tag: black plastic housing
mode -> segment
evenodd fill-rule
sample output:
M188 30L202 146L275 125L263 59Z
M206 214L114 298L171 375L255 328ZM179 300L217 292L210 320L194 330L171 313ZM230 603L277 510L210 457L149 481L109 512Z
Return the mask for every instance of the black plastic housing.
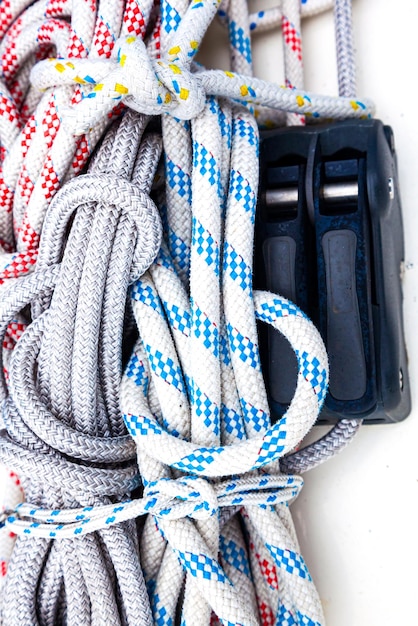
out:
M316 324L326 344L330 363L330 386L319 421L326 424L345 418L359 418L368 423L398 422L410 413L410 393L406 351L403 331L401 273L404 256L403 230L395 153L392 130L377 120L348 120L321 126L293 127L262 133L260 149L260 189L256 223L254 287L281 294L295 302ZM290 345L276 330L260 326L261 359L273 417L277 419L284 413L293 395L296 383L297 362Z

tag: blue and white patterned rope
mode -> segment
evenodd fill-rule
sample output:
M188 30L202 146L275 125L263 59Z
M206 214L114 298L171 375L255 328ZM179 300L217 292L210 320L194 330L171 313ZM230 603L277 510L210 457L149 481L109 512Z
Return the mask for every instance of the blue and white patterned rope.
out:
M256 317L283 332L295 350L299 367L295 397L281 420L266 430L265 425L256 425L264 419L255 404L243 402L244 410L248 409L247 420L252 417L255 424L254 429L262 433L254 437L229 446L217 446L205 447L183 439L165 429L151 412L145 394L147 374L142 360L142 370L135 380L128 374L124 380L122 390L122 404L125 422L130 433L137 443L137 447L165 465L195 475L213 477L241 474L260 468L277 460L295 448L314 423L323 402L327 388L328 376L326 351L314 326L296 306L284 299L267 292L256 292L254 296ZM168 387L179 387L180 367L169 357L162 358L162 352L158 350L158 359L151 359L150 364L156 378ZM259 361L254 351L256 347L245 340L239 345L241 335L232 335L239 351L237 358L259 368ZM139 388L137 383L138 377L142 381ZM136 391L141 388L142 398Z
M0 517L0 527L7 526L11 532L22 535L49 538L72 538L106 528L143 515L150 514L159 518L169 520L176 520L189 517L199 521L217 515L220 507L249 506L260 506L264 508L293 500L298 495L303 484L302 478L295 476L263 474L259 476L235 477L216 484L195 476L186 476L176 479L162 478L146 487L142 498L119 503L99 506L89 506L72 509L51 509L35 508L27 503L22 503L12 511L3 511Z
M258 131L252 115L244 109L231 106L208 99L205 112L192 121L193 155L192 198L192 236L190 296L184 292L181 281L175 277L174 265L164 245L148 277L142 277L132 289L132 304L140 336L122 384L121 404L128 429L137 443L139 466L145 487L171 470L217 480L223 476L253 472L264 466L277 467L274 462L296 446L313 423L324 398L327 382L327 358L319 335L307 318L292 303L267 293L252 294L252 237L257 191L258 161ZM263 580L256 581L249 564L248 547L235 519L226 522L220 534L221 566L211 545L212 532L205 533L205 526L193 527L185 520L169 521L159 518L157 525L148 517L141 542L144 569L156 623L162 623L176 612L177 596L173 589L181 590L184 573L178 571L178 558L187 573L182 616L184 623L195 623L206 614L205 603L196 602L196 587L223 623L256 623L253 616L260 612ZM272 568L280 570L281 588L286 591L286 607L290 615L310 616L306 623L322 623L320 604L291 532L287 507L280 507L281 513L274 512L263 523L263 507L255 507L261 514L248 517L248 526L256 530L252 541L268 552ZM299 374L295 399L281 422L270 427L258 355L253 296L257 318L284 331L295 348L299 363ZM222 393L220 408L211 399L210 376L218 379ZM284 595L276 590L269 602L278 616ZM210 432L215 436L220 413L220 443L203 443ZM275 541L266 545L267 527L275 530ZM247 604L237 597L237 589L248 589ZM220 360L220 370L211 370L210 358ZM192 277L197 267L196 276L206 276L199 281ZM218 320L219 327L210 321L212 317ZM223 308L220 318L217 308L220 304ZM300 565L291 569L289 561ZM174 339L175 349L167 342ZM225 176L225 166L229 174L229 182ZM169 544L161 543L161 535ZM211 119L219 125L211 126Z

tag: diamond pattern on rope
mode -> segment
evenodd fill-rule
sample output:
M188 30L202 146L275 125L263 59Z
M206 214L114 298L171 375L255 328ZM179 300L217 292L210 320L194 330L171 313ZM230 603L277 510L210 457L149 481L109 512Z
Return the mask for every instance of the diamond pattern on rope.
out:
M302 44L301 39L299 34L292 23L283 15L282 22L282 27L283 35L285 42L295 53L299 61L302 61Z
M126 27L128 33L136 36L143 37L145 33L146 27L145 21L142 13L138 4L137 0L128 0L125 7L124 18L124 23Z
M139 279L131 288L131 294L133 299L161 313L161 308L158 296L155 293L151 287Z
M143 363L134 352L129 361L125 371L128 378L132 378L136 385L142 388L145 397L148 392L149 380Z
M310 382L314 391L318 397L319 402L322 402L326 394L326 389L324 383L326 379L326 372L315 355L314 358L305 351L299 354L297 350L296 354L301 361L301 372L305 379Z
M244 429L241 415L233 409L226 406L227 405L221 404L221 415L222 423L226 431L236 439L241 440L245 438L246 434Z
M193 218L192 243L195 247L197 253L202 256L210 267L213 263L215 266L214 270L217 276L219 271L219 251L215 241L210 232L203 227L203 225Z
M169 33L176 30L181 20L180 16L176 9L168 2L162 2L162 22L165 32Z
M211 351L216 359L219 355L219 330L216 325L209 318L205 312L195 305L193 308L193 332L195 337L200 338L204 347Z
M228 324L227 328L230 342L230 347L233 352L237 352L241 360L256 369L260 369L260 363L259 354L256 346L249 338L244 336L235 328Z
M232 539L226 540L222 534L220 540L220 548L222 555L226 562L230 564L249 578L251 578L247 555L245 551L242 547L237 545Z
M170 324L172 328L181 332L186 336L190 336L190 321L191 317L189 312L179 308L179 306L175 304L172 304L169 302L164 301L164 309L169 320Z
M213 430L214 434L219 435L219 407L213 402L208 397L200 388L194 388L192 392L196 415L200 418L202 418L205 426Z
M184 457L179 461L172 464L172 466L184 471L192 473L204 471L214 460L214 456L221 454L222 450L218 448L208 447L210 448L198 448L191 454Z
M242 55L249 64L252 62L251 45L249 38L245 34L244 30L234 21L229 21L229 27L230 41L232 46Z
M219 185L219 170L215 157L202 145L194 141L193 150L193 166L198 169L201 175L206 177L211 185Z
M251 289L252 283L252 269L245 262L243 258L234 249L230 243L226 243L224 253L223 270L245 291Z
M232 194L236 201L240 202L241 204L248 213L253 212L255 198L255 194L248 181L242 176L240 172L231 169L230 178L230 193ZM252 214L251 218L251 222L254 223L254 217Z
M302 578L311 580L309 572L302 556L293 551L287 549L283 549L267 543L265 545L274 558L276 563L281 569L285 569L290 574L295 574Z
M156 376L164 380L167 384L172 385L180 391L185 392L185 391L182 373L179 367L178 368L170 357L165 358L160 350L154 350L148 343L145 347L147 351L148 358L152 369Z
M204 554L196 554L189 552L183 552L176 550L180 558L185 564L188 570L196 577L202 577L208 580L215 579L221 582L226 582L227 579L218 563Z

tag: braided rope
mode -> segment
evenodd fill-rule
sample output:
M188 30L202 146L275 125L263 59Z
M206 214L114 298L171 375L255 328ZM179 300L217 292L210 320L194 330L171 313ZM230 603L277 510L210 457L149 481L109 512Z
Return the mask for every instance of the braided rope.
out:
M40 89L47 89L55 84L72 85L82 80L93 86L88 98L84 98L75 108L66 111L67 125L78 135L86 132L113 109L115 100L124 102L136 111L147 114L161 114L169 111L177 118L186 120L202 111L205 94L278 108L285 111L296 112L317 118L321 117L338 119L370 117L374 111L370 101L347 98L336 99L328 96L308 94L304 91L279 87L255 78L250 79L228 71L208 70L192 74L175 59L152 63L141 40L133 37L127 37L116 45L116 58L100 66L85 59L69 63L64 59L39 63L32 75L32 80Z
M207 281L191 282L190 305L186 297L170 298L153 290L150 280L141 279L132 293L141 340L137 345L122 386L122 405L129 430L137 440L141 472L145 484L158 479L167 463L180 470L214 477L249 471L271 461L286 450L285 423L259 437L267 422L267 407L260 397L259 362L255 351L253 317L247 314L246 297L250 305L252 245L247 226L253 219L255 196L252 186L257 170L256 152L256 128L250 114L240 110L233 114L231 169L226 210L223 274L217 279L224 281L225 338L220 335L209 316L212 306L198 314L194 308L206 290ZM238 610L227 582L210 550L182 524L177 534L163 526L164 536L217 614L227 623L252 623L242 610L261 611L261 606L244 607L242 599ZM199 269L205 262L208 272L221 273L216 269L218 256L213 226L200 222L201 202L205 195L219 203L213 193L220 188L220 153L208 151L215 138L206 134L205 143L195 142L194 164L198 168L199 186L208 185L206 194L193 203L194 233L191 258ZM141 543L152 568L144 564L144 572L150 592L156 622L163 612L173 616L176 606L164 584L170 564L170 551L155 542L156 527L151 521L145 527ZM173 407L184 406L184 388L188 388L191 401L202 417L207 416L207 427L212 433L217 426L216 416L220 413L228 446L199 445L199 434L193 433L198 445L183 439L188 430L180 429L180 419L173 416ZM228 577L238 586L242 577L241 568L231 559L230 552L247 555L247 548L234 520L223 529L221 537L225 561L229 563ZM205 374L214 355L221 361L222 401L218 410L205 380L200 378L199 369ZM273 571L281 567L273 559L286 550L295 550L281 524L276 549L272 548L267 560ZM258 313L262 318L281 320L279 302L269 295L270 300L262 301ZM162 323L169 323L175 342L178 336L179 355L185 354L186 361L179 363L175 354L165 346ZM188 375L189 363L195 361L179 347L185 335L190 337L190 349L195 346L196 353L204 355L204 368L195 364ZM161 405L158 419L154 419L147 406L146 394L151 393L152 380ZM294 577L283 584L283 590L290 584L294 594L289 602L289 611L298 603L298 583ZM265 609L267 605L262 602L265 579L261 578L257 592L249 595ZM181 588L182 572L172 567L170 577L172 587ZM156 264L170 272L170 259L161 254ZM187 596L194 589L185 583L184 612L192 605ZM276 615L280 601L277 593L268 608ZM248 154L253 145L253 164L243 162L239 155ZM212 103L207 114L223 117ZM174 395L166 409L167 384ZM199 118L192 123L193 136L198 135ZM265 541L254 536L254 549ZM159 461L161 469L157 471L151 457ZM155 349L155 336L161 337L160 345ZM313 613L320 622L317 602ZM216 583L216 595L211 594ZM168 278L160 284L169 284ZM147 361L151 370L147 374ZM241 392L233 391L237 385ZM156 553L152 558L153 544Z
M248 22L251 33L261 33L281 26L283 12L280 3L278 6L257 11L248 15ZM302 18L308 18L329 10L334 6L334 0L300 0L300 13ZM227 17L230 6L230 1L223 0L218 11L218 16L222 24L227 25Z
M257 188L257 127L249 110L231 104L229 98L309 115L339 117L371 115L372 106L351 97L336 99L275 87L251 77L248 11L244 2L230 3L228 9L234 72L206 71L191 63L219 3L162 1L161 15L151 17L151 2L128 2L124 7L107 0L72 7L66 2L38 2L17 17L26 4L16 3L4 19L2 103L7 114L0 117L0 138L4 149L2 194L7 201L4 233L5 289L0 311L2 336L18 338L3 383L6 434L0 448L0 457L24 479L29 505L8 505L0 524L19 534L10 565L1 605L3 623L173 623L180 610L184 624L324 623L319 599L299 551L287 504L302 486L299 477L279 474L277 461L288 469L311 462L307 452L289 455L314 422L323 400L327 381L326 355L316 330L292 304L270 294L251 294L252 235ZM277 326L293 345L300 363L296 395L284 419L271 428L258 355L255 318ZM162 114L165 154L166 190L156 190L166 236L155 263L149 267L158 247L159 223L148 195L158 158L158 139L149 138L137 149L146 121L126 113L119 130L111 130L90 166L90 173L65 185L45 214L58 187L80 172L112 116L119 114L121 103L145 114ZM136 444L144 497L124 502L138 483L133 441L126 436L118 404L122 346L133 347L132 312L140 334L124 374L120 398L126 426ZM57 56L33 65L38 42L56 46ZM10 323L31 302L32 324L13 329ZM148 512L139 540L132 518ZM17 60L10 63L10 51L20 32L26 33L13 52ZM153 20L147 47L142 42L149 19ZM128 310L123 295L132 280ZM33 534L29 559L26 538ZM141 583L144 574L151 606Z
M301 25L301 12L299 0L283 0L282 5L282 27L286 86L290 88L302 88L304 83L303 73L302 52ZM305 122L305 117L291 113L286 116L287 125L303 125Z
M339 94L343 96L352 96L356 94L356 68L354 48L352 21L352 11L351 0L335 0L334 14L338 77Z
M30 71L39 60L51 54L53 42L57 53L70 58L106 58L110 55L116 38L123 34L144 35L152 3L146 0L115 4L112 0L101 1L99 12L96 1L40 0L34 3L21 0L12 0L0 6L0 30L2 37L0 48L0 144L1 148L0 187L0 289L32 270L37 260L40 233L46 211L54 195L64 182L80 172L101 136L109 120L105 120L84 136L76 137L61 124L61 110L82 97L81 86L53 88L43 95L30 84ZM3 360L6 376L11 352L26 326L27 318L16 314L9 325L3 343ZM0 558L4 573L13 545L13 537L0 532ZM14 488L15 477L13 473L5 488L7 506L11 505L10 497L16 505L22 494Z
M37 272L22 279L17 301L14 287L8 290L1 304L3 334L15 310L30 301L39 300L37 315L16 346L11 357L4 417L8 435L0 449L1 460L16 471L25 481L27 498L32 502L57 508L103 504L126 498L138 483L135 449L123 430L117 399L121 370L120 355L125 304L121 294L151 263L159 247L160 223L155 207L146 193L160 154L160 141L152 138L144 141L135 159L144 124L127 114L122 121L114 142L106 142L87 175L76 178L56 195L45 223ZM57 615L62 598L56 593L52 604L42 588L62 584L66 600L68 623L152 624L150 609L139 560L136 526L131 522L120 523L74 542L65 540L51 548L49 539L36 541L30 551L30 558L38 560L33 572L24 565L28 555L26 535L18 539L12 554L2 596L2 621L3 625L35 622L33 601L38 597L36 610L45 616L44 624ZM65 246L67 226L74 213L75 217L69 240Z

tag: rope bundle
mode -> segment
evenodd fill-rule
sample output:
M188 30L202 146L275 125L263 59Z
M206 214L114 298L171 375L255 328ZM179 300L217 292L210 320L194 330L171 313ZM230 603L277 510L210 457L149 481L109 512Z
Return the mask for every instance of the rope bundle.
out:
M268 408L260 382L261 372L256 346L255 320L248 310L253 307L251 285L252 228L256 198L255 189L257 166L256 151L257 131L252 115L243 109L229 110L209 101L203 114L192 122L194 168L192 172L192 233L189 299L176 278L168 254L160 254L150 272L137 282L130 296L140 335L122 384L121 405L129 431L137 442L141 475L146 484L167 475L167 466L196 475L215 478L233 474L245 474L271 463L296 444L321 402L326 376L326 360L304 318L290 305L268 294L257 294L256 314L259 318L282 327L299 352L300 370L298 393L285 418L272 428L268 428ZM268 508L248 507L226 523L219 534L217 518L207 523L195 523L201 537L191 524L158 522L169 545L164 548L151 517L147 520L141 542L144 570L156 619L162 610L174 617L177 597L172 588L180 590L184 574L167 550L173 549L187 573L182 618L187 623L194 623L204 615L209 620L211 606L222 623L256 624L258 612L268 606L275 616L284 608L320 624L322 618L319 603L293 537L277 513ZM255 591L236 597L236 589L250 586L251 574L243 581L243 570L250 572L255 553L262 555L280 581L280 591L270 592L269 603L261 599L269 595L264 577L253 580ZM223 188L223 156L220 118L229 120L231 137L230 176ZM286 570L279 555L288 554L300 567ZM250 555L240 523L246 524L254 554ZM155 386L155 408L151 400L151 385ZM299 604L305 595L311 599L301 609ZM218 551L228 577L219 568ZM196 587L210 605L206 610ZM288 509L284 506L280 514L288 520ZM312 354L319 356L315 367L310 360ZM232 557L240 553L240 562ZM170 334L177 348L174 352ZM169 576L171 589L165 584Z
M160 243L160 223L156 208L145 193L160 153L159 141L152 137L144 142L134 162L143 125L126 115L113 145L108 138L87 175L75 179L57 194L44 225L42 243L36 272L20 281L19 299L5 298L2 302L3 334L9 317L29 301L36 302L34 318L14 350L9 369L9 394L5 404L4 419L8 434L1 447L1 459L25 478L27 500L42 506L58 508L104 504L126 498L138 482L134 446L124 431L117 400L121 365L119 360L126 301L119 295L126 291L128 282L141 275L152 261ZM78 540L51 541L39 539L29 546L25 537L17 540L4 586L3 624L55 623L64 610L68 622L88 623L151 623L148 600L143 586L135 522L129 521ZM74 214L69 241L65 244L65 233Z
M250 109L230 99L273 106L286 111L338 117L370 114L369 105L352 98L334 99L274 87L251 77L250 23L245 1L224 3L232 44L232 72L206 71L191 62L219 4L215 2L162 2L160 15L152 11L152 2L130 1L124 5L104 0L100 4L80 2L15 3L4 16L2 103L10 113L0 117L0 134L3 150L2 190L5 203L3 251L5 285L0 306L0 335L13 340L3 361L7 367L3 384L5 433L1 440L0 459L24 479L26 505L8 505L0 523L18 534L1 597L2 624L175 624L322 624L323 616L318 596L299 550L288 506L303 484L298 476L280 474L279 463L289 473L324 458L348 439L345 426L307 450L291 454L316 419L327 389L327 358L317 330L294 305L273 294L252 292L252 249L258 175L258 129ZM297 355L299 366L296 394L284 418L271 427L258 354L256 319L272 324L287 336ZM162 117L166 188L158 184L149 197L161 150L161 139L153 133L142 135L149 119L128 111L106 135L85 176L78 176L112 117L121 113L121 105ZM146 514L143 524L137 526L133 518ZM24 95L19 102L16 84Z
M144 35L149 20L152 2L115 3L111 0L100 3L100 11L96 1L40 0L34 3L27 0L14 0L0 4L0 30L2 38L0 46L0 135L1 157L0 182L0 291L16 279L33 270L37 258L40 235L46 211L57 190L69 179L81 172L108 123L107 119L83 136L76 137L62 125L61 111L82 97L82 86L52 88L44 94L30 84L30 72L36 63L54 52L75 59L82 57L106 58L110 56L116 38L124 34ZM27 317L23 314L16 316L8 327L3 344L3 366L7 380L9 355L26 327ZM16 478L6 473L5 506L12 508L22 499L22 492L15 486ZM0 551L1 571L5 573L13 544L13 536L0 531Z

